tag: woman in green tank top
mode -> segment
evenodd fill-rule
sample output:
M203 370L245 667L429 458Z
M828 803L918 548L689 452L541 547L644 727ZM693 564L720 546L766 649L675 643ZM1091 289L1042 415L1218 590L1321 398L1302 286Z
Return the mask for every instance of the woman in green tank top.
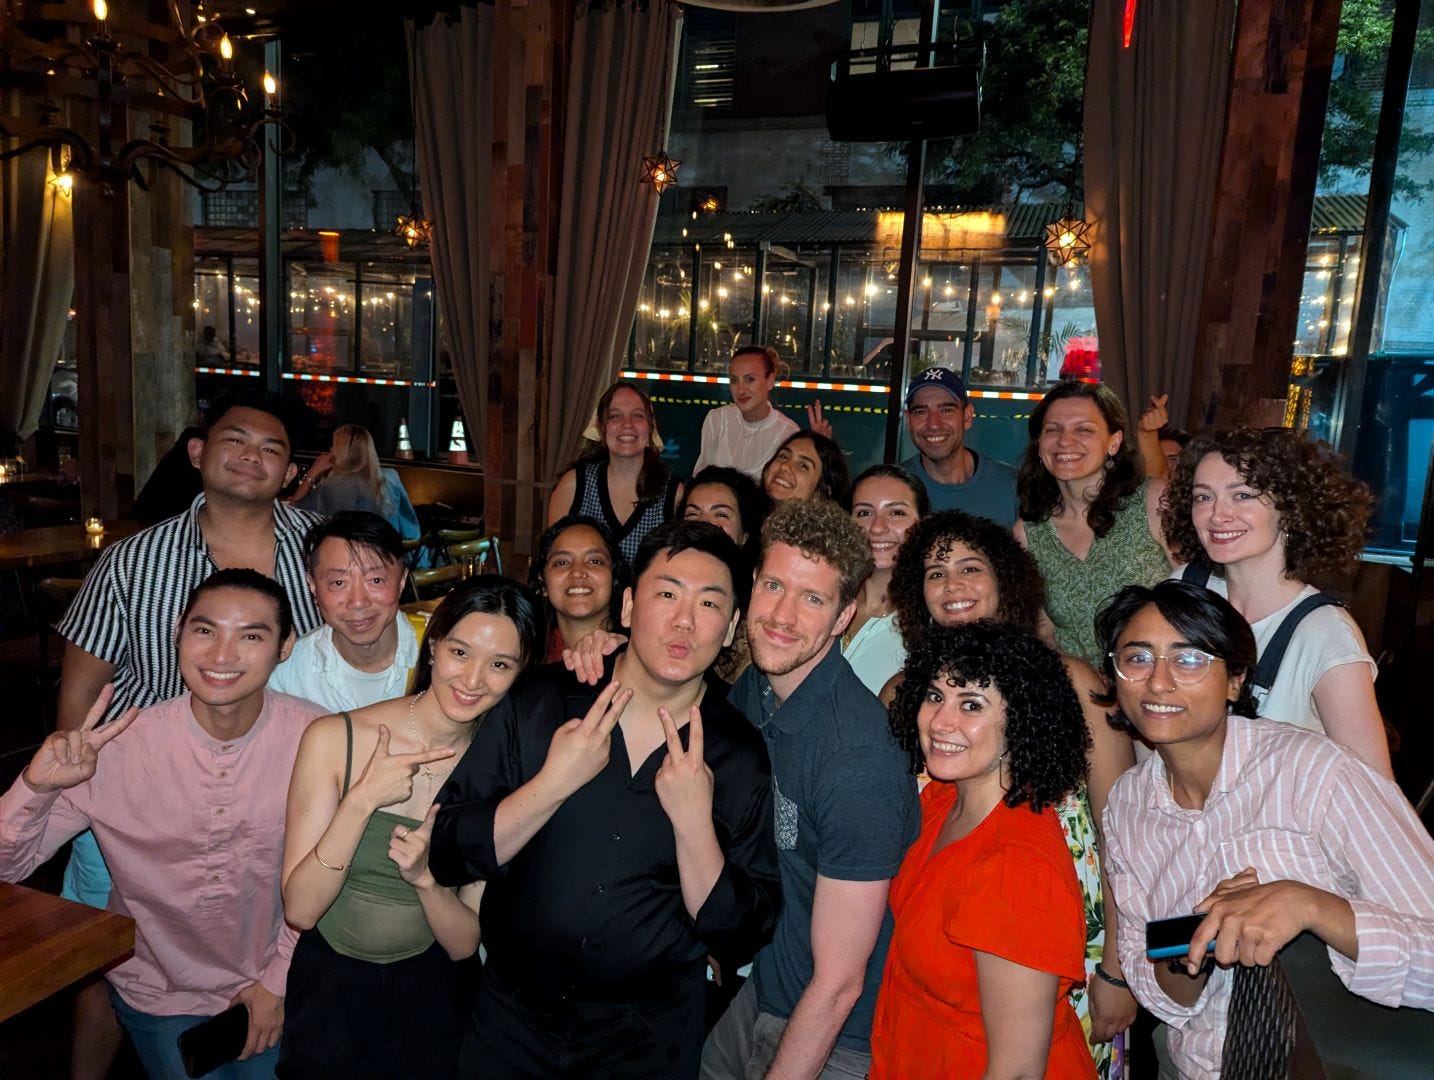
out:
M1029 423L1029 441L1017 482L1021 518L1013 532L1035 558L1045 579L1048 611L1059 651L1081 658L1099 670L1102 662L1094 628L1095 615L1113 595L1129 584L1151 585L1167 576L1171 569L1158 513L1166 482L1145 478L1120 397L1106 385L1066 380L1051 389L1033 411Z
M438 808L434 798L470 743L485 714L499 702L540 646L535 603L527 589L504 578L484 574L454 589L434 613L420 648L411 694L349 713L318 718L307 730L299 748L289 792L283 882L286 921L302 932L290 970L279 1076L447 1077L454 1075L463 1016L455 965L478 951L481 882L457 890L438 886L428 868L428 845Z

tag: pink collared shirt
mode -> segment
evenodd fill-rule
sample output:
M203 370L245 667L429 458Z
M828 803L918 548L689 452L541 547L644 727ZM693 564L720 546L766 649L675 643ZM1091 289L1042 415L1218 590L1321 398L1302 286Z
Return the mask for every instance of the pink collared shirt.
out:
M21 776L0 800L0 878L21 881L77 833L92 827L114 879L109 908L136 919L135 956L107 974L115 988L132 1008L153 1015L213 1015L227 1008L236 992L258 980L274 994L283 995L296 934L282 919L281 870L288 785L302 732L324 709L288 695L266 692L265 708L244 737L223 743L204 732L192 715L188 692L143 710L129 728L101 749L96 774L88 781L59 793L36 794Z
M1253 865L1261 882L1297 880L1346 898L1354 912L1359 960L1353 961L1329 948L1332 969L1352 992L1385 1005L1434 1009L1434 843L1397 787L1326 737L1285 723L1230 717L1221 765L1203 810L1184 810L1173 798L1163 760L1156 754L1123 775L1112 789L1103 818L1106 868L1120 916L1118 949L1124 974L1138 1000L1172 1027L1169 1044L1172 1059L1183 1077L1219 1077L1233 972L1216 968L1195 1005L1181 1006L1163 992L1145 955L1144 924L1148 920L1188 914L1222 881Z

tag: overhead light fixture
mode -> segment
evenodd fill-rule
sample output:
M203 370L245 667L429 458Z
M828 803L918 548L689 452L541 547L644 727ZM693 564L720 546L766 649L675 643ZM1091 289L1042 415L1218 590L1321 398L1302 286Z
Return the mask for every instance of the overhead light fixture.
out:
M665 151L661 151L656 155L643 158L640 182L652 185L660 196L668 187L677 186L677 171L681 162L668 156Z
M1051 260L1060 268L1070 268L1076 266L1088 253L1091 247L1090 232L1094 226L1082 218L1075 217L1072 209L1068 208L1060 219L1046 225L1044 245L1050 254Z
M397 215L393 234L403 240L410 249L416 249L419 245L431 243L434 222L423 217L415 207L410 213Z

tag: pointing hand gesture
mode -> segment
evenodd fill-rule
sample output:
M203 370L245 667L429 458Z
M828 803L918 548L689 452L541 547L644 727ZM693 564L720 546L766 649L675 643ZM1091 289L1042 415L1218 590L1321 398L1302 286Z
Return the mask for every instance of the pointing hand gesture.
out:
M703 730L700 709L694 704L689 710L689 737L687 749L683 748L677 727L668 709L659 708L658 713L665 732L668 752L655 777L655 787L661 804L677 834L692 828L711 827L714 781L713 773L705 763Z
M601 772L609 760L611 735L634 691L622 689L618 681L613 680L599 695L584 717L569 720L555 731L541 773L546 774L560 798L566 799Z
M23 773L26 784L37 793L45 794L74 787L93 777L96 771L99 751L131 724L140 710L133 708L101 728L100 722L113 697L113 684L106 684L78 730L52 733L41 745Z
M375 749L362 774L350 790L357 793L372 810L406 801L412 794L413 780L420 766L452 757L455 750L447 747L407 754L391 754L390 749L390 731L385 725L379 725Z
M397 866L402 879L416 888L430 887L435 883L428 866L429 849L435 820L440 807L437 803L431 805L420 827L412 830L403 825L396 825L391 834L388 856Z

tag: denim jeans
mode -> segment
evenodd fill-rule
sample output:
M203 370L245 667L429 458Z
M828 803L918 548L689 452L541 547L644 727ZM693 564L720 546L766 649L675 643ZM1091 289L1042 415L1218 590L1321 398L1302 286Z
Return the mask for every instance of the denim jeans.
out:
M111 986L110 998L120 1023L129 1035L144 1068L151 1080L188 1080L178 1048L178 1037L182 1032L208 1018L204 1016L159 1016L142 1013L128 1005ZM280 1047L276 1046L247 1060L230 1062L207 1074L208 1080L274 1080Z

